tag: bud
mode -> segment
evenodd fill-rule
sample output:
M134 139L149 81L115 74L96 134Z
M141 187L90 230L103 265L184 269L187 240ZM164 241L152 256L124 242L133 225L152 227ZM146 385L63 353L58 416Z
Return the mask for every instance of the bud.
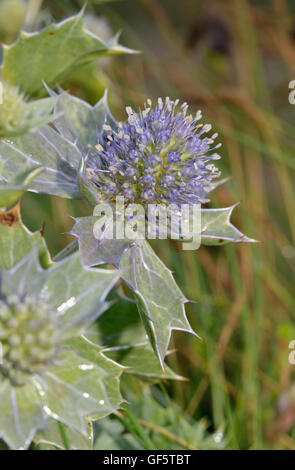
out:
M19 91L18 87L11 85L6 82L2 83L2 102L0 105L0 137L11 135L18 132L22 128L26 128L26 114L24 94Z
M56 312L52 310L43 302L32 297L18 298L14 296L0 301L0 327L3 356L0 365L0 375L8 379L13 386L23 386L29 375L39 373L55 359L57 355L59 347L59 329Z

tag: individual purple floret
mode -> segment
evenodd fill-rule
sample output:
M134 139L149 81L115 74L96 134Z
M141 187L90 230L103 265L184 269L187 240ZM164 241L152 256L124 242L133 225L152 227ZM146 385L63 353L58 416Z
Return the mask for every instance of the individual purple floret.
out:
M108 124L104 124L101 139L102 144L96 145L97 158L92 159L91 181L98 187L99 197L103 201L113 202L117 196L124 196L126 204L132 203L149 204L183 204L204 203L208 201L206 196L211 189L213 180L219 177L220 173L211 161L217 160L221 157L214 151L222 144L214 145L214 141L218 134L216 133L210 137L204 135L211 130L211 125L198 123L202 116L199 110L195 117L187 114L188 105L185 103L178 107L179 100L173 101L168 98L164 101L159 97L156 107L152 107L151 99L146 102L143 109L136 113L130 107L126 108L128 119L124 122L118 124L117 130L113 130Z

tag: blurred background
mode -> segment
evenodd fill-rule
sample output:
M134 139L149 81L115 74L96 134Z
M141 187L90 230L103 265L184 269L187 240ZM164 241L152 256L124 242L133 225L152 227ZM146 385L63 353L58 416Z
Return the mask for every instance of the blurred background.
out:
M202 247L196 251L182 251L172 242L157 241L153 245L157 253L172 270L185 295L194 301L187 308L189 320L203 340L179 332L175 333L170 346L175 352L168 359L170 366L187 380L151 385L130 378L122 388L130 404L125 418L101 420L97 426L96 448L155 448L295 449L295 366L289 363L289 342L295 339L295 308L294 285L295 259L295 163L294 106L289 103L289 82L295 79L295 2L291 0L210 0L149 0L89 1L86 8L85 21L88 29L106 39L122 29L121 44L141 51L140 55L106 58L80 69L62 86L72 93L94 104L108 87L112 113L119 119L125 119L125 106L141 106L147 97L169 96L189 103L192 110L202 109L205 118L220 135L222 160L218 164L224 175L232 178L215 191L209 207L224 207L240 202L233 215L233 221L247 236L260 240L259 244ZM14 41L21 27L30 31L78 12L85 2L65 0L0 0L0 39L8 44ZM66 233L72 225L71 216L86 215L92 211L83 203L26 193L23 203L23 219L31 230L36 230L45 222L45 235L53 256L71 240Z

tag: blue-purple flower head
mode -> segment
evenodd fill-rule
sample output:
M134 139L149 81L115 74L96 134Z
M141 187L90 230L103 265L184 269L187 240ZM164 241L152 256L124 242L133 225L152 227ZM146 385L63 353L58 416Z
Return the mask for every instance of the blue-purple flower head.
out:
M143 109L136 113L130 107L126 108L128 119L124 122L118 124L118 128L114 131L108 124L104 124L101 143L95 147L99 155L92 164L91 178L98 188L98 193L101 200L112 202L118 196L124 196L125 203L156 204L190 204L207 202L207 194L212 188L213 181L221 175L212 162L220 158L216 150L222 145L213 143L218 134L208 135L211 129L211 125L198 123L202 116L199 110L195 116L187 114L188 105L185 103L178 107L179 100L173 101L168 98L164 101L159 97L156 107L152 107L152 102L148 99Z

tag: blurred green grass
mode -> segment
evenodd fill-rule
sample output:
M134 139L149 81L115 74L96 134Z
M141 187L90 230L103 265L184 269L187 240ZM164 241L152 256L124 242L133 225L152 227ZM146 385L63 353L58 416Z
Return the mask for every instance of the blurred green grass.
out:
M181 251L179 246L173 243L156 241L154 246L158 254L174 272L177 281L187 296L194 301L188 307L189 320L202 339L176 332L170 346L178 351L169 358L170 365L189 381L164 384L176 408L175 417L183 410L195 421L206 418L211 430L224 429L229 449L295 449L295 397L284 398L290 391L295 378L295 369L288 361L288 344L295 336L295 308L294 285L295 257L295 191L294 178L295 164L294 107L288 103L288 82L295 78L295 18L290 3L285 0L253 1L229 1L125 0L112 3L89 2L87 11L106 18L114 30L123 29L122 42L143 52L137 56L115 57L100 70L98 65L80 71L66 85L71 91L93 103L99 98L105 85L109 88L113 114L119 118L123 118L126 105L139 106L148 97L167 96L189 102L193 109L201 108L207 119L220 134L220 140L223 144L221 166L224 176L231 176L231 180L216 191L210 207L225 206L241 201L234 213L235 222L246 235L260 240L260 244L219 247L202 247L196 252ZM23 202L23 219L31 229L36 229L46 222L45 235L53 255L70 241L68 231L72 224L70 216L89 214L89 208L83 203L27 194ZM54 17L59 19L78 9L82 1L43 1L43 5ZM142 388L134 386L134 393L141 404ZM148 437L152 431L150 427L140 424ZM149 425L158 426L155 416ZM138 419L140 411L137 405L135 414Z

